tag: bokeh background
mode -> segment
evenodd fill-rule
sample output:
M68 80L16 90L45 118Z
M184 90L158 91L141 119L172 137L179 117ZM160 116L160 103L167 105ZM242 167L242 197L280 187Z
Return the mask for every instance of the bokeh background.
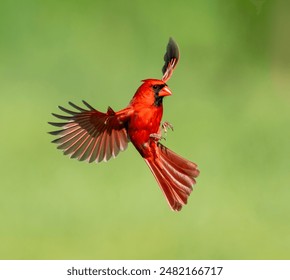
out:
M1 127L0 154L0 259L290 259L290 83L289 1L248 0L186 1L165 0L129 1L33 1L0 1L0 121ZM50 113L59 111L56 105L66 105L68 100L80 105L82 98L103 112L109 104L114 110L125 108L143 78L160 78L164 52L170 35L179 43L181 60L169 84L174 94L165 100L164 120L170 121L176 130L167 134L166 146L200 165L201 175L187 205L179 214L171 211L149 170L132 145L116 159L99 165L76 161L63 156L50 141L54 138L46 132L54 129L46 123L54 120Z

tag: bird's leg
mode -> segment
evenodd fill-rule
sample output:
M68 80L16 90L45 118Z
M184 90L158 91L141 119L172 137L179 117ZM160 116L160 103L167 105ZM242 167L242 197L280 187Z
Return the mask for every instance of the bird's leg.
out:
M156 133L149 134L151 135L149 136L155 140L155 141L159 141L163 139L165 140L167 139L163 136L162 135L162 131L160 131L163 130L165 134L166 134L168 130L167 128L170 128L173 132L173 125L168 122L164 122L163 124L162 122L161 129L159 128L158 132Z
M160 127L157 133L154 133L150 134L150 138L154 138L152 139L157 142L163 139L166 140L165 137L163 137L161 132Z

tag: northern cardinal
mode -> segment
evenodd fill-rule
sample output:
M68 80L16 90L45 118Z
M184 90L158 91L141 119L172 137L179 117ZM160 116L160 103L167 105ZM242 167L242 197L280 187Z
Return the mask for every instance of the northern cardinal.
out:
M164 58L165 63L162 69L163 75L162 79L149 79L143 80L129 104L125 109L116 112L109 106L107 112L103 113L95 109L85 101L83 102L87 108L84 109L70 102L69 103L76 111L72 111L59 106L61 110L68 114L68 116L53 114L52 115L66 122L59 123L51 122L48 123L62 129L49 133L59 137L51 142L58 144L58 149L63 150L64 154L82 161L95 162L108 161L111 157L115 158L119 152L125 150L129 142L133 144L151 170L166 198L172 210L180 211L183 205L185 205L195 183L195 178L200 174L196 164L178 155L160 143L162 138L160 126L163 112L163 98L172 94L166 83L170 78L179 60L179 50L177 45L172 38L170 38ZM165 130L172 127L167 121L161 126Z

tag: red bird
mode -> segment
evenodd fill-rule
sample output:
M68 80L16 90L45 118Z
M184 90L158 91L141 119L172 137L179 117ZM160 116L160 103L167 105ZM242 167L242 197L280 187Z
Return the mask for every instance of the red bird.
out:
M51 134L60 137L51 142L58 144L58 149L64 150L64 154L81 161L96 162L107 161L112 157L116 157L120 151L124 151L130 141L144 159L156 179L168 202L172 210L180 211L183 205L185 205L195 183L195 178L200 174L196 164L181 157L163 145L159 142L162 138L161 133L160 124L163 112L163 98L172 94L166 83L170 78L179 60L179 52L177 44L170 38L164 58L165 63L162 70L163 76L161 80L157 79L146 79L138 89L129 104L125 109L115 112L110 106L105 114L95 109L85 101L82 102L88 107L84 109L70 102L69 103L77 112L72 111L59 106L60 109L70 116L65 116L53 114L53 116L66 121L61 123L48 122L53 126L61 127L61 130L50 132ZM161 127L166 131L166 127L173 128L167 121Z

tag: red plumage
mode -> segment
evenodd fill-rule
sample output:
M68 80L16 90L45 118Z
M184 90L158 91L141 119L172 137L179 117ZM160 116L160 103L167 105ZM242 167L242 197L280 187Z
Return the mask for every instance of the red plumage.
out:
M185 205L195 183L195 179L199 174L196 164L183 158L164 146L159 141L161 137L160 125L163 112L163 107L162 102L164 97L172 94L166 83L169 79L179 59L179 51L175 42L170 38L164 58L163 76L162 80L152 79L143 80L142 84L137 90L129 104L126 108L117 112L109 107L106 113L99 112L87 103L83 101L87 108L84 109L70 102L69 103L76 111L72 111L59 106L61 110L68 114L68 116L53 114L57 118L65 120L65 122L59 123L50 122L53 126L61 127L61 130L49 132L60 137L51 142L58 144L58 149L64 150L64 154L82 161L95 162L107 161L112 157L116 157L119 152L127 148L128 142L132 142L151 170L172 209L178 212Z

